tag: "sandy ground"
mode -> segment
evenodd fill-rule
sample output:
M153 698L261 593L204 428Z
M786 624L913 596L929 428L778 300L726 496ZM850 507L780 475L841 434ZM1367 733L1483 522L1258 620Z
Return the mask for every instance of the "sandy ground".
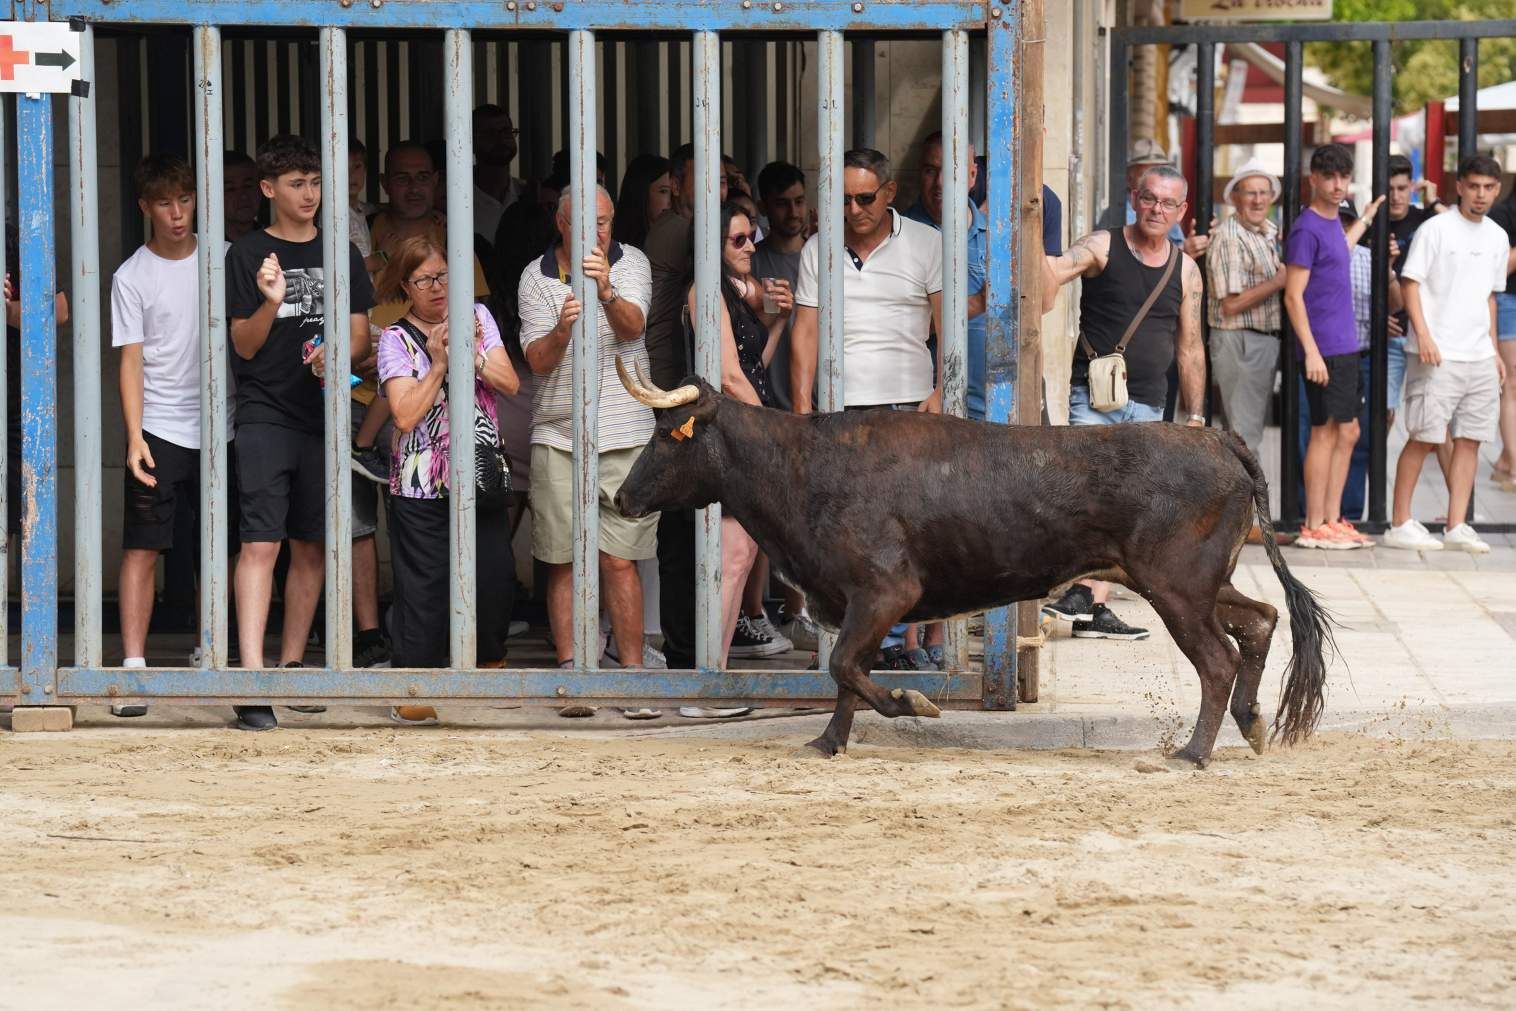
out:
M449 729L433 731L350 730L248 735L197 729L150 735L108 730L1 738L0 936L7 958L0 1008L389 1008L1126 1007L1510 1007L1516 1000L1516 742L1398 741L1337 734L1262 758L1225 748L1205 773L1172 769L1153 753L912 750L860 745L830 764L797 756L799 739L754 744L680 738L627 740Z

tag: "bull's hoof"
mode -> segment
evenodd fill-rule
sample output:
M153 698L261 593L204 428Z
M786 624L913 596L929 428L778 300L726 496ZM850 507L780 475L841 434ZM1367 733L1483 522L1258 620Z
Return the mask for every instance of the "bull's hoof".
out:
M913 715L919 717L938 718L941 714L941 710L925 696L917 690L896 688L890 692L890 696L904 711L897 715Z
M1250 707L1248 718L1244 721L1238 720L1239 730L1257 756L1262 755L1266 745L1266 722L1261 714L1259 703L1254 702Z
M845 747L839 747L825 737L820 737L809 742L799 750L797 757L810 759L821 758L834 758L840 753L845 751Z
M1190 746L1186 747L1168 754L1166 758L1169 763L1182 767L1192 766L1202 770L1206 768L1209 762L1209 756L1202 756Z

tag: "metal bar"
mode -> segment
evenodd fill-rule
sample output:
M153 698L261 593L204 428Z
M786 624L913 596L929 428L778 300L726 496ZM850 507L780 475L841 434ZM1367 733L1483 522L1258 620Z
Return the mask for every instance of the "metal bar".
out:
M1369 451L1368 522L1383 523L1386 518L1386 489L1388 418L1388 321L1389 215L1386 211L1376 215L1372 235L1373 268L1371 293L1369 421ZM1372 193L1383 194L1388 190L1388 165L1392 108L1390 43L1377 40L1373 45Z
M719 243L722 103L721 94L721 42L717 32L698 32L692 42L693 135L695 182L693 258L696 296L695 319L695 370L708 382L720 389L722 341L720 335L720 247ZM696 512L696 661L702 670L719 671L724 650L721 572L720 505L714 504Z
M69 169L72 267L73 393L75 489L75 649L80 665L100 666L102 653L102 514L100 296L98 206L95 106L92 94L69 98ZM93 31L87 24L79 35L81 80L95 81Z
M699 703L700 699L745 700L761 705L770 701L834 700L837 687L825 671L624 671L619 669L588 673L553 669L362 669L344 672L330 671L239 668L208 673L193 668L103 669L62 668L59 689L70 701L152 699L225 705L235 700L267 702L276 700L341 702L355 700L409 702L501 699L561 706L566 699L593 699L606 705L622 699L633 705L681 700ZM915 688L945 708L978 707L981 678L972 672L881 672L873 676L883 688Z
M1440 21L1386 22L1348 22L1313 24L1265 25L1241 25L1231 24L1124 27L1112 31L1126 45L1150 44L1241 43L1294 43L1346 41L1395 41L1504 37L1516 35L1516 19L1492 19L1476 21L1449 20Z
M988 161L989 219L986 322L986 420L1004 425L1019 419L1017 397L1020 312L1018 286L1022 264L1017 224L1021 200L1020 161L1021 123L1018 109L1020 94L1020 42L1024 27L1021 7L1008 5L1002 18L992 21L988 30L988 85L990 97L987 149L997 155ZM985 618L983 709L1014 709L1017 702L1017 610L1003 607L988 611ZM1120 150L1119 140L1113 127L1113 150Z
M1465 36L1460 39L1458 134L1459 138L1458 161L1460 165L1464 159L1477 152L1478 138L1478 38ZM1477 487L1480 482L1476 481L1470 491L1465 513L1471 523L1477 519L1476 507Z
M844 409L844 245L842 192L844 148L843 143L845 111L844 39L841 32L823 31L817 35L818 155L817 190L818 204L818 355L816 408L823 412L836 412ZM836 636L823 631L818 644L818 664L826 670Z
M852 40L852 148L875 148L876 128L876 49L875 40L870 38L861 38Z
M944 414L966 417L968 352L967 286L968 278L968 230L971 220L968 191L970 64L968 33L954 29L942 33L942 104L941 117L943 180L941 235L943 246L942 301L942 381ZM947 623L945 657L948 669L961 670L967 667L968 641L966 621L957 618Z
M1196 149L1197 189L1192 201L1195 208L1194 234L1208 234L1214 210L1212 179L1214 173L1215 91L1215 51L1212 43L1202 43L1197 46L1197 65L1196 80L1197 94L1196 117L1197 141Z
M1278 522L1286 527L1294 527L1301 509L1300 492L1301 457L1298 436L1300 403L1299 384L1300 367L1295 354L1295 338L1287 313L1281 313L1281 412L1282 416L1279 484L1281 512ZM1303 52L1301 42L1293 41L1286 44L1284 92L1285 138L1280 211L1281 234L1288 234L1300 210L1300 182L1302 163L1301 119Z
M223 205L224 141L221 34L216 26L198 26L194 32L195 123L197 143L197 203L199 211L200 330L206 345L200 361L202 398L201 422L200 541L201 545L200 634L203 668L224 669L228 662L229 623L228 548L229 497L227 429L229 378L228 330L225 306L224 209Z
M471 669L476 663L477 646L475 546L476 542L476 498L473 432L475 353L473 318L474 287L473 214L472 54L471 33L463 29L448 29L443 43L447 219L453 224L447 230L447 257L449 277L457 280L450 284L448 302L449 333L447 394L451 430L456 434L449 444L449 493L451 504L449 532L450 610L449 641L451 666ZM582 345L576 333L576 349Z
M618 6L613 17L593 4L521 3L509 14L499 0L408 0L404 3L292 4L287 0L144 0L51 0L49 8L54 21L75 17L106 22L128 20L141 24L219 23L223 28L280 26L287 28L314 28L324 24L347 29L475 29L592 30L612 20L621 30L812 32L816 30L937 33L946 28L983 28L985 5L962 0L873 0L861 5L852 0L811 0L804 4L752 4L749 10L723 0L698 0L677 4L628 3Z
M348 117L346 32L338 27L320 29L321 131L322 187L324 192L320 213L325 277L323 348L325 359L325 470L327 477L325 567L326 603L326 652L328 665L342 671L352 666L352 497L348 447L351 441L349 384L352 330L350 323L351 290L347 188L348 165L347 160Z
M11 551L9 518L11 509L20 509L22 503L9 501L7 469L13 464L20 467L20 461L9 461L8 448L0 451L0 517L5 521L4 544L5 550L0 553L0 667L9 667L9 576ZM9 447L10 434L8 430L10 413L8 369L21 367L18 362L9 362L7 350L0 349L0 432L5 438L4 446ZM9 150L4 106L0 103L0 234L3 234L8 205L6 194L8 173L7 162ZM5 242L0 241L0 277L6 275L14 266L6 262ZM17 687L14 683L5 688Z
M20 668L21 690L28 704L48 702L55 691L58 654L57 606L59 538L57 507L57 342L54 198L54 160L52 96L17 94L18 181L22 326L21 354L22 430L22 652Z
M1108 171L1107 202L1112 205L1124 204L1130 200L1125 180L1126 160L1128 156L1128 141L1129 47L1120 43L1113 34L1110 50L1110 70L1107 156L1109 160Z

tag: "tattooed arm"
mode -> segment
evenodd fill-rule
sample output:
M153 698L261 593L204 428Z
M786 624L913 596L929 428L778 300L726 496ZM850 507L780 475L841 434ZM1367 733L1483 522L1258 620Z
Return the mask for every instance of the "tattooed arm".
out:
M1093 277L1102 272L1108 260L1111 232L1100 230L1085 236L1070 245L1066 253L1055 257L1044 257L1044 294L1057 288L1080 276Z
M1176 352L1180 389L1180 405L1187 418L1191 415L1203 415L1206 379L1206 367L1201 334L1201 317L1204 300L1203 286L1199 269L1189 255L1184 255L1182 263L1182 288L1180 317L1176 337ZM1205 425L1202 420L1186 423L1198 427Z

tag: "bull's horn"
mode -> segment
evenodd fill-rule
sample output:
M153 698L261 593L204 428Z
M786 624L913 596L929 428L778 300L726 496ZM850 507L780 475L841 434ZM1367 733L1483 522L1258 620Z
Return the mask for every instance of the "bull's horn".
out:
M617 374L623 386L634 398L648 406L657 409L671 408L694 402L699 396L699 387L692 385L683 386L671 392L666 392L656 388L650 389L631 378L619 354L616 358Z

